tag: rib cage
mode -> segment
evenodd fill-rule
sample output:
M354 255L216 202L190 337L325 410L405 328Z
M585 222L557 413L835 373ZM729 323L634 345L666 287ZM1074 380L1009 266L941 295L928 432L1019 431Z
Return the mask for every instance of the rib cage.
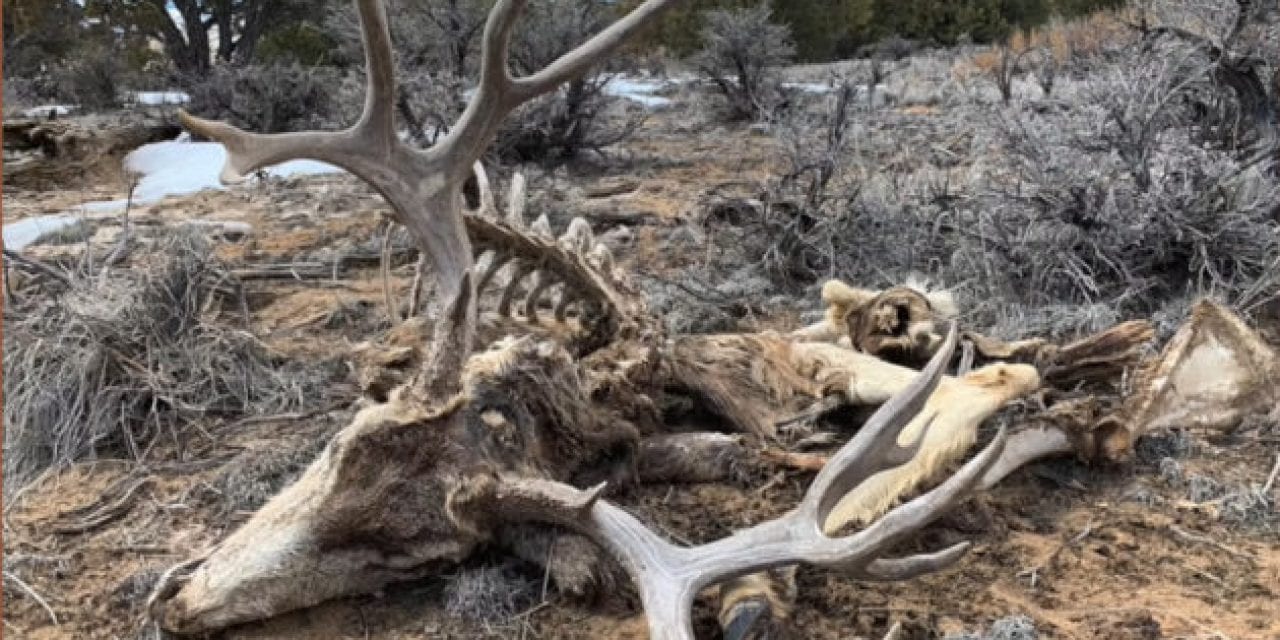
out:
M582 218L574 218L560 238L555 237L545 215L526 226L523 213L523 177L518 174L512 185L511 203L505 215L500 217L491 196L482 195L481 209L465 214L466 229L477 255L477 296L491 288L500 291L496 311L500 316L513 317L519 312L528 323L566 322L575 308L578 330L567 346L578 356L584 356L613 342L658 334L658 324L650 316L643 296L615 266L612 253L604 243L596 241L588 222ZM480 177L481 194L489 193L487 179Z

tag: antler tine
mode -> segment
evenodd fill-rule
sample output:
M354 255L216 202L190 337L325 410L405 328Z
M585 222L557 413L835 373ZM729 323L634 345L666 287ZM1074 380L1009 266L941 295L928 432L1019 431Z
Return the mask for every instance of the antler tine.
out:
M393 108L395 97L394 57L389 26L384 4L381 0L356 0L360 22L363 47L367 64L366 93L362 114L354 128L363 133L367 140L372 141L380 137L377 141L389 147L400 144L394 132Z
M861 570L868 565L867 559L878 559L882 554L906 535L923 527L959 503L964 501L981 482L982 478L1003 453L1008 432L1002 427L990 444L938 487L892 510L865 529L847 538L848 555L825 561L813 559L809 561L838 569L850 568L856 571Z
M1010 436L999 459L992 464L982 479L981 488L986 489L992 487L1005 477L1017 469L1032 461L1049 456L1070 453L1076 450L1076 445L1069 434L1057 426L1045 424L1020 431Z
M522 103L553 90L561 84L586 72L588 68L607 57L675 0L648 0L614 23L538 72L524 78L512 79L508 69L508 53L512 29L528 0L498 0L491 12L484 28L480 78L477 90L454 128L438 145L447 155L464 154L468 165L481 155L507 113Z
M486 169L481 161L477 160L473 165L473 172L476 179L477 189L479 193L479 213L482 215L497 218L499 215Z
M841 499L860 483L876 473L905 463L915 456L932 423L932 416L913 443L907 446L900 445L897 440L903 429L921 411L940 380L957 343L956 324L951 323L944 343L925 368L908 387L880 407L854 437L833 456L811 484L799 509L822 522L826 521L830 512Z
M900 558L874 560L860 570L853 573L854 577L867 581L903 581L945 569L955 564L965 555L971 546L971 542L965 541L935 552L921 554Z
M376 185L379 181L378 169L386 164L385 158L394 154L410 155L414 152L394 136L393 111L395 84L390 37L384 8L379 0L356 0L367 64L367 89L362 113L356 124L345 130L328 132L318 131L272 134L251 133L221 122L202 119L180 110L179 118L185 128L223 144L229 154L220 177L225 182L235 182L259 168L298 158L310 158L338 165Z
M648 0L572 51L562 56L540 71L528 76L511 81L513 90L520 100L527 100L552 90L561 84L579 75L596 62L609 56L639 29L652 20L663 10L672 4L671 0Z

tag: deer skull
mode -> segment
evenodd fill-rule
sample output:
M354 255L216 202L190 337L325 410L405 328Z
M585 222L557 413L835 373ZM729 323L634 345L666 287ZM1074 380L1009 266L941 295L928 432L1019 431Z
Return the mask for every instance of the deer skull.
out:
M215 548L192 573L158 589L151 606L153 616L167 630L191 634L272 616L341 596L373 591L391 582L421 577L466 557L477 544L489 538L489 528L451 513L450 502L466 494L477 479L496 476L533 477L572 483L594 482L624 475L638 443L638 433L617 416L592 411L573 360L557 344L524 339L508 341L471 359L463 374L463 391L439 409L425 409L395 393L388 403L365 409L339 433L297 481L272 499L243 526Z

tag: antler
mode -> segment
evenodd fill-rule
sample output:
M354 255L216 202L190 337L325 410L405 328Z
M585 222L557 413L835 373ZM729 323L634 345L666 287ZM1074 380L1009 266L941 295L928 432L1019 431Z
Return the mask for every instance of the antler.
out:
M508 71L509 45L512 29L528 0L499 0L491 10L484 31L479 88L449 134L428 150L416 149L399 140L394 129L394 81L392 44L382 0L356 0L367 66L367 88L362 114L356 123L343 131L270 134L250 133L224 123L201 119L181 111L180 119L187 129L222 143L229 154L222 173L223 181L234 181L259 168L302 157L339 165L369 183L390 202L400 223L406 226L435 269L440 296L447 301L466 299L456 321L438 324L434 342L469 353L475 329L475 308L473 291L459 291L474 286L474 279L464 277L473 266L472 250L463 220L460 203L462 186L472 174L472 167L488 147L506 116L520 104L550 91L606 57L673 0L648 0L595 36L534 75L513 79ZM456 379L459 370L437 369L435 374ZM463 358L447 357L441 363L460 363Z
M986 448L938 487L896 508L864 530L845 537L833 537L823 533L827 518L840 499L876 473L904 464L914 457L927 429L912 443L899 443L900 432L922 408L938 382L956 344L956 330L952 325L943 346L912 384L880 408L852 440L840 449L815 479L799 505L785 516L739 531L727 538L696 547L674 546L624 510L599 498L603 485L585 491L552 481L525 478L506 481L483 480L450 506L452 513L481 513L509 519L536 520L569 527L590 536L619 558L637 583L649 620L652 639L692 639L691 607L696 594L705 587L743 575L790 564L805 563L840 571L861 579L881 581L907 579L950 566L964 554L970 544L962 542L940 551L901 558L882 557L898 542L967 498L1002 454L1006 438L1003 428Z

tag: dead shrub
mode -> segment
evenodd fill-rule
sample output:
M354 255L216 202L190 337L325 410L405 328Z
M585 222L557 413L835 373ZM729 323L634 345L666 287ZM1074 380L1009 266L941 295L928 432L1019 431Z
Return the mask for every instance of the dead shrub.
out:
M206 118L222 120L248 130L270 133L327 127L331 125L336 108L334 87L341 81L336 71L321 67L305 67L296 63L281 64L214 67L206 76L185 79L184 85L190 96L189 110Z
M86 52L54 68L50 74L58 98L75 103L82 112L99 112L117 109L121 106L126 72L119 55L110 51L96 50Z
M107 275L70 274L68 286L22 305L6 305L4 351L5 489L12 492L45 468L99 457L147 458L160 441L172 442L182 451L183 426L251 413L284 411L312 405L323 396L328 375L320 368L285 359L271 352L249 332L217 322L217 309L224 291L237 289L231 275L219 266L204 238L190 233L175 233L150 252L135 256L137 266L131 269L117 268Z
M777 66L790 63L795 54L795 46L787 27L772 22L770 9L765 2L752 7L705 12L702 34L703 48L693 59L693 63L702 75L710 78L726 101L728 117L733 120L755 120L771 112L783 99L778 78L774 70Z
M1280 221L1274 216L1280 188L1266 157L1203 145L1180 99L1200 68L1192 60L1156 51L1102 71L1091 88L1089 104L1067 113L1025 113L999 123L1018 180L992 186L979 207L963 212L957 228L973 241L961 245L960 262L977 266L987 289L1003 278L1009 291L1022 291L1022 299L1039 304L1107 304L1122 316L1152 314L1169 301L1200 293L1216 292L1242 309L1250 308L1280 290L1275 260L1280 251Z
M606 93L605 89L612 76L608 69L597 69L521 107L507 118L494 143L494 153L505 160L515 162L557 161L572 158L584 152L603 153L604 149L630 137L642 121L639 116L615 113L623 101ZM532 73L547 66L607 26L613 18L602 3L555 0L530 6L517 27L512 44L513 71L518 74Z
M445 588L445 608L450 614L466 620L497 624L505 623L533 603L539 591L539 583L519 570L514 563L508 561L498 564L467 567L450 577Z

